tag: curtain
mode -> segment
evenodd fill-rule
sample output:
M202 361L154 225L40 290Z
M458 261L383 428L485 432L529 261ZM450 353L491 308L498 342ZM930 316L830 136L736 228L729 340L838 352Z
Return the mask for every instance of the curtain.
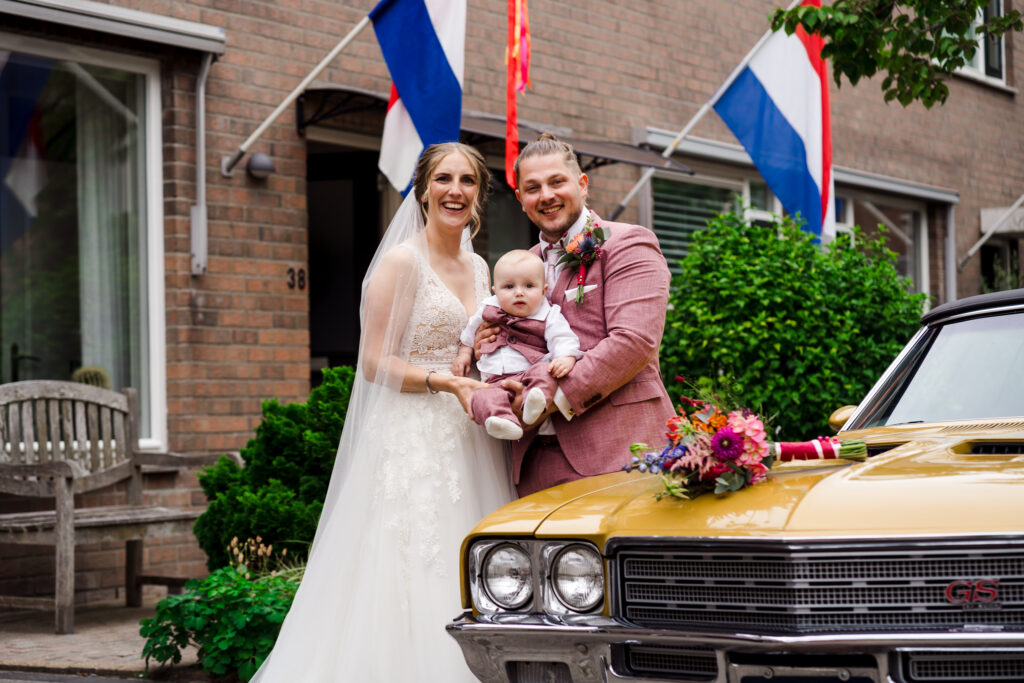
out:
M144 401L149 392L140 384L146 375L142 368L145 350L139 342L145 340L141 302L144 258L140 227L144 214L141 182L144 171L140 119L136 114L141 89L131 74L116 73L123 78L96 79L91 72L76 64L67 64L76 76L76 134L79 260L82 366L100 366L108 372L114 389L135 385Z

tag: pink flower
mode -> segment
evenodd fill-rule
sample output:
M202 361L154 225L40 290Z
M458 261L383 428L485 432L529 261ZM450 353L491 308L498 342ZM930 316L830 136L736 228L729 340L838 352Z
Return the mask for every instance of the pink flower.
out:
M768 469L762 464L758 463L748 467L750 474L750 483L753 484L759 482L767 477Z
M744 436L747 442L744 455L740 460L741 464L749 465L759 463L761 459L768 454L767 436L762 422L755 414L741 411L732 411L729 415L729 425L735 432Z

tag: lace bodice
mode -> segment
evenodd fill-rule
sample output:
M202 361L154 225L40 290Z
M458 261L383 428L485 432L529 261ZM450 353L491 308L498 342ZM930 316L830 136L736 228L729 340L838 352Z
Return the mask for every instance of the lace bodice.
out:
M461 301L445 285L431 267L426 257L418 250L414 250L418 266L418 279L415 298L405 332L399 348L400 355L415 366L440 371L447 371L459 348L459 338L469 319ZM488 270L486 262L479 255L473 254L475 292L477 303L488 297Z

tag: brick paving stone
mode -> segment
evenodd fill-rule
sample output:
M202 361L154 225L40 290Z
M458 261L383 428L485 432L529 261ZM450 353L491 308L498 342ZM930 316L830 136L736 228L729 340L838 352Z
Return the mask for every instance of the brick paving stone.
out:
M77 675L22 672L10 672L0 671L0 683L122 683L133 678L115 678L101 677L94 675Z
M54 615L48 612L21 613L0 618L0 672L25 671L41 673L86 674L133 677L144 671L145 663L141 656L144 640L139 634L139 620L153 616L155 600L150 600L141 608L127 608L121 603L104 603L78 607L75 616L75 633L60 635L53 633ZM182 665L187 666L197 663L195 649L184 651ZM96 678L83 677L77 680L98 682ZM10 679L0 678L0 682L5 683Z

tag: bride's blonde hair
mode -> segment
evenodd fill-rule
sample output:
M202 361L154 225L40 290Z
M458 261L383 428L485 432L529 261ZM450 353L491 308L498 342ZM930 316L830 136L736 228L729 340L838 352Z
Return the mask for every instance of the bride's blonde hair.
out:
M481 226L481 214L490 186L491 174L482 155L474 147L458 142L446 142L430 146L421 155L415 171L412 191L419 200L419 206L425 222L427 218L427 193L432 173L438 164L448 155L454 152L462 154L469 162L478 184L478 192L471 208L471 217L468 225L471 229L471 236L475 237Z

